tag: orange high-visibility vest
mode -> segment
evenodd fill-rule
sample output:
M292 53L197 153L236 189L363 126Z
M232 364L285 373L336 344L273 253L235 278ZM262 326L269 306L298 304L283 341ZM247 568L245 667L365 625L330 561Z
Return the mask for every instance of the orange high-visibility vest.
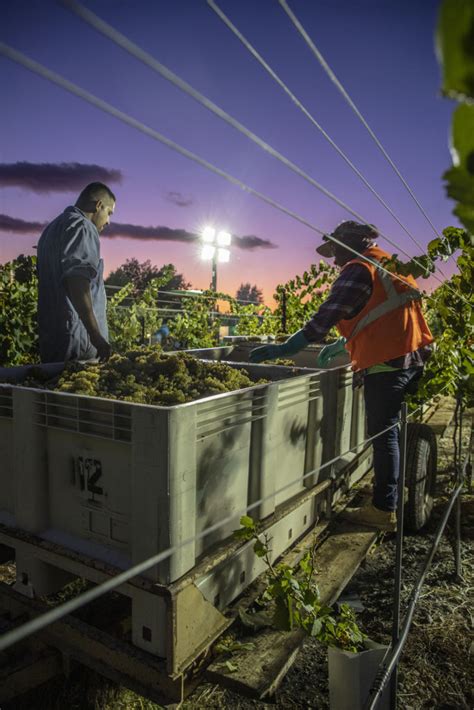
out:
M340 321L336 327L347 340L346 347L350 354L353 370L361 370L407 354L433 342L432 335L421 310L420 296L415 279L410 276L401 276L406 285L361 258L355 258L345 264L343 268L355 263L361 264L370 271L372 279L372 293L366 305L354 318ZM380 261L383 257L390 258L389 254L376 246L371 246L362 254L375 261Z

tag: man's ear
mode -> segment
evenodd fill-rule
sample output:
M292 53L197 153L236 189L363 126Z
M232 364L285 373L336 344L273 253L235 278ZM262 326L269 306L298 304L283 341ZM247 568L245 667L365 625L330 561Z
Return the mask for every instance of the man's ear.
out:
M103 202L100 198L95 204L95 211L93 212L97 213L103 206Z

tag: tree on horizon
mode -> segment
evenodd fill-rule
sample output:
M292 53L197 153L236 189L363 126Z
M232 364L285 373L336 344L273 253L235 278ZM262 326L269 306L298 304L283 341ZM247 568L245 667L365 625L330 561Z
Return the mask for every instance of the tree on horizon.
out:
M134 290L137 292L143 291L150 282L155 278L162 277L165 271L170 269L172 274L170 280L163 286L163 290L185 290L191 288L191 283L186 280L183 274L178 273L176 267L172 264L166 264L160 267L153 265L149 259L143 262L139 262L136 258L132 257L127 259L121 266L111 272L105 280L105 284L111 286L118 286L122 287L131 282L134 284Z
M251 285L249 282L241 284L236 293L236 299L239 301L249 302L252 303L259 304L263 303L263 293L261 289L256 286L258 285Z

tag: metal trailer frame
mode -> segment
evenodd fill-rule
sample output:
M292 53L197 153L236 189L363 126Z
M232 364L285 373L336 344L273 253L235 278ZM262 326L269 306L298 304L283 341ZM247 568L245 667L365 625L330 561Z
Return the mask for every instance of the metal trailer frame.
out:
M16 589L26 595L49 595L66 584L74 573L97 583L97 567L113 566L121 571L152 557L161 549L176 547L172 556L142 574L155 584L153 596L132 585L126 589L132 601L133 644L166 660L167 672L179 674L224 627L222 611L264 570L264 563L253 555L251 547L233 543L231 535L248 504L272 537L272 553L275 559L310 529L371 465L362 455L363 429L351 426L353 404L347 372L321 376L316 370L246 365L257 376L270 377L271 382L169 408L148 406L12 386L0 393L0 413L3 417L4 489L13 515L3 517L5 544L15 550L17 573ZM198 537L207 520L197 522L201 513L196 496L199 464L196 441L207 468L208 446L216 448L215 437L221 437L227 459L225 478L222 458L210 458L219 486L239 485L236 496L233 487L229 510L224 510L214 492L210 490L215 526L225 521L225 530L204 547ZM105 462L107 469L98 491L89 476L85 487L76 462L86 456ZM21 537L22 529L44 540L43 545L26 545ZM82 570L73 565L66 548L82 554L86 562ZM130 537L116 538L119 523L131 527ZM115 546L97 545L109 529ZM233 427L235 441L231 448L226 431ZM105 519L110 520L109 528L94 529ZM112 499L112 484L117 485L120 495ZM199 628L201 633L189 633L189 627ZM196 536L191 545L180 543ZM194 610L188 622L186 608ZM348 455L335 463L340 452ZM84 531L84 541L76 539Z
M33 646L36 650L35 660L29 671L16 669L17 658L9 670L15 675L17 688L37 684L64 670L64 657L74 659L112 680L120 683L158 703L170 706L179 705L196 684L194 677L195 671L209 655L209 649L218 637L234 623L237 606L250 606L259 589L258 575L262 574L265 565L254 554L251 543L243 544L233 540L221 545L178 581L168 585L162 585L144 577L136 578L118 588L120 594L146 608L159 602L166 606L167 642L170 653L167 659L163 660L105 631L70 616L54 624L33 637ZM372 461L370 449L366 449L338 475L336 490L334 480L327 480L302 493L263 522L261 527L275 540L292 536L297 544L283 557L296 563L330 524L330 519L324 515L356 493L350 487L370 470ZM0 525L0 548L4 561L18 553L33 556L37 563L48 567L49 572L57 570L68 579L83 578L94 584L110 579L121 570L21 530ZM9 618L3 630L12 627L26 616L31 618L50 608L42 601L21 593L21 580L11 587L0 582L0 613ZM243 596L220 611L205 598L214 589L219 589L219 581L223 575L231 575L236 566L256 576L256 581L244 591ZM264 688L253 692L235 678L230 680L241 692L266 696L271 692L289 667L302 640L301 634L297 634L292 643L293 651L275 677L263 682ZM327 599L334 601L362 559L360 552L356 553L352 564L353 542L352 537L348 561L350 574L342 568L334 571L333 580L343 574L343 581L334 582ZM298 541L298 519L303 519L309 507L320 510L315 528ZM376 538L376 533L364 533L363 542L364 554ZM209 674L215 678L221 673L214 667ZM59 650L60 655L51 652L51 647Z
M0 700L6 700L61 673L68 675L71 661L76 661L110 679L169 708L177 708L188 694L204 679L219 683L245 695L262 699L272 695L293 662L304 637L301 629L285 634L270 629L256 637L256 649L251 653L239 652L236 661L239 671L231 674L221 660L209 658L212 643L223 631L231 626L240 608L246 609L263 589L262 574L238 599L227 607L214 628L206 621L210 634L188 665L183 664L178 672L170 673L165 662L138 648L109 629L99 628L75 617L65 617L19 645L24 657L20 660L16 657L0 671ZM306 491L286 509L280 511L280 523L285 528L288 522L287 514L300 510L305 501L314 497L321 497L321 518L312 530L296 543L283 557L284 562L294 565L318 542L318 562L326 573L319 583L322 601L331 604L336 600L378 537L378 533L336 523L323 516L328 500L332 498L329 510L333 513L343 508L356 493L350 486L353 479L361 476L361 468L371 469L370 450L366 448L345 469L343 477L338 477L338 490L330 490L336 483L325 481L313 491ZM9 559L16 546L23 545L36 550L47 565L59 561L62 568L66 559L71 574L80 576L86 573L91 582L97 583L116 574L117 570L64 549L24 532L0 529L0 560ZM0 628L5 631L49 609L44 602L26 597L7 585L0 583ZM169 592L171 606L178 610L178 602L185 589L193 587L194 599L197 581L213 568L213 563L231 558L239 546L235 543L224 545L184 579L178 581ZM137 589L144 596L155 597L164 591L155 582L139 577L124 585L122 601ZM202 640L203 628L195 625L188 629ZM123 633L124 612L119 610L117 619ZM370 699L376 703L380 685L377 689ZM394 654L406 637L405 630ZM383 674L386 683L391 671ZM256 658L266 663L256 663Z
M36 651L31 663L10 664L9 685L26 687L45 681L43 674L52 675L69 666L66 659L71 658L159 703L177 707L196 684L196 677L202 677L202 666L208 663L209 650L214 642L234 621L236 608L251 605L259 587L258 577L264 569L262 561L254 555L251 544L228 540L219 545L186 574L171 584L164 585L145 577L135 578L118 588L124 599L147 611L150 619L157 602L165 609L167 656L166 662L124 640L74 617L68 617L35 635L28 646ZM344 463L336 478L329 478L295 496L262 522L262 528L273 538L278 556L288 545L289 537L298 542L283 557L295 564L329 525L331 513L354 493L352 485L370 470L372 463L371 448L364 446ZM47 568L47 576L58 572L64 581L80 576L95 585L114 576L122 570L21 530L0 525L0 558L7 559L22 554L33 558L36 564ZM253 653L251 667L242 659L245 672L251 679L229 675L215 663L208 664L207 676L242 692L262 699L271 694L290 666L303 639L301 631L288 635L282 649L278 637L271 640L270 646L260 652L272 655L271 671L262 677L254 674L255 658ZM347 550L342 564L337 543L326 556L327 570L337 560L336 568L327 578L333 580L321 597L329 603L334 602L377 537L377 533L357 532L352 525L344 543ZM19 578L14 588L0 583L0 609L8 619L2 626L10 629L25 615L34 616L49 608L42 602L28 597L28 580ZM230 578L233 584L245 582L247 576L254 581L236 601L219 599L223 579ZM316 526L309 532L304 522L310 511ZM341 542L345 533L339 530L335 537ZM324 542L317 555L324 554ZM143 634L151 631L144 625ZM355 543L358 535L363 542ZM60 656L51 647L59 649Z

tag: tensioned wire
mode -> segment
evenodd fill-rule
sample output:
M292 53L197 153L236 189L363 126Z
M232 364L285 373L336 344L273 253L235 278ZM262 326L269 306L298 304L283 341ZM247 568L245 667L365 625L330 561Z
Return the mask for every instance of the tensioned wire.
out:
M159 305L151 307L143 306L139 306L145 309L150 309L155 310L160 307L161 304L165 304L168 305L173 304L180 308L183 302L175 301L170 299L166 299L159 298L157 301ZM122 299L126 302L126 300L131 301L131 304L125 304L126 307L130 307L130 305L136 305L137 303L136 299L132 296L127 296ZM241 317L246 317L250 315L259 317L264 314L254 313L244 313ZM120 304L115 304L111 303L109 307L119 307L123 306L121 301ZM215 311L223 314L223 315L232 313L230 311ZM266 308L263 304L258 304L251 302L249 303L256 306L260 305ZM109 303L114 296L108 296ZM272 317L278 318L280 316L273 315ZM177 312L182 312L177 309L176 308ZM221 301L224 299L216 299ZM199 303L202 304L203 300ZM225 300L224 303L228 303Z
M98 108L167 146L173 150L220 176L278 210L342 247L350 253L372 265L378 270L399 281L406 287L430 300L435 300L431 295L422 292L397 274L389 271L378 262L359 252L345 244L332 235L326 233L304 218L266 195L256 190L240 180L155 130L84 89L3 42L0 42L0 53L31 71L39 75Z
M293 102L309 120L320 132L327 141L336 151L376 198L390 214L415 244L422 249L420 244L387 203L350 159L324 129L321 125L281 78L270 66L249 41L237 28L217 4L214 0L206 0L209 6L240 41L246 48L249 52L260 64L289 97ZM438 270L443 277L447 278L442 269L431 260L432 263Z
M144 50L130 40L117 30L75 0L60 0L63 4L74 12L88 24L150 68L234 128L276 159L305 180L327 197L365 224L371 226L367 220L309 175L297 165L283 155L237 120L166 67ZM398 249L415 263L424 269L423 265L389 237L380 230L378 234L394 247ZM445 283L434 273L433 277L441 284Z
M219 311L209 310L204 312L205 315L210 316L219 316L223 319L234 319L257 318L268 318L280 320L280 316L269 314L265 316L253 313L249 314L236 314L225 311L223 312ZM182 311L175 309L163 307L140 307L141 311L153 312L174 315L176 318L182 315ZM128 311L135 304L127 305L118 305L108 304L108 309L113 310L119 309Z
M417 288L407 283L405 279L395 273L390 272L378 262L358 252L342 242L332 235L326 233L304 218L266 195L252 188L242 181L155 130L84 89L3 42L0 42L0 53L31 71L39 75L98 108L140 131L230 182L294 219L322 236L339 245L357 257L371 264L380 271L399 281L406 287L429 299L433 298L428 294L424 294Z
M170 299L164 299L160 297L161 298L156 298L160 305L161 304L176 304L176 306L180 306L182 302L177 301ZM122 299L124 300L128 300L133 302L133 304L137 303L136 299L133 296L129 295L131 296L126 296ZM247 302L251 304L249 305L253 305L257 306L260 305L264 308L263 304L259 304L254 302ZM108 296L109 300L115 297L116 296ZM226 303L225 299L215 299L218 300L223 301ZM238 302L239 304L242 302ZM245 314L243 315L247 315L249 314ZM256 314L254 315L258 315L260 314ZM225 311L222 312L225 313ZM203 302L202 300L201 303Z
M0 652L5 650L14 644L41 630L101 596L114 590L131 579L141 574L170 557L181 549L201 539L237 518L250 512L254 509L295 485L318 473L347 455L356 451L391 430L399 426L398 422L360 443L315 469L287 483L279 489L224 518L191 537L153 556L70 600L8 632L0 636ZM340 366L323 372L340 370L347 366ZM445 389L446 385L435 395L437 396Z
M215 295L208 295L201 292L193 292L189 293L185 291L176 292L176 291L162 289L158 289L156 293L185 298L201 298L209 300L213 300L216 299ZM229 296L234 301L240 304L252 304L257 306L265 304L246 299L239 299ZM104 283L105 288L120 290L126 286L121 286ZM147 288L143 288L141 289L135 289L136 292L143 293ZM224 298L219 298L218 295L216 300L227 300ZM228 297L227 293L223 295ZM175 301L169 301L175 303Z
M425 218L430 225L436 236L442 238L426 212L407 182L386 150L346 90L320 52L296 16L290 8L285 0L277 0L290 19L297 30L303 38L313 54L324 70L330 79L335 85L353 111L362 123L375 143L395 172ZM423 250L422 246L416 242L421 250ZM456 263L455 258L451 255L452 260Z
M362 258L390 276L397 279L406 286L406 281L395 274L391 274L378 263L348 247L331 235L327 235L305 219L203 159L130 116L50 70L2 42L0 46L0 52L28 69L137 129L224 178L310 228L355 254L358 258ZM4 649L70 613L85 604L112 590L171 556L182 547L195 541L233 520L239 513L235 513L198 534L156 555L77 597L12 631L4 635L0 641L0 650ZM395 424L352 448L344 453L303 476L303 480L327 467L341 458L367 444L399 424ZM241 513L248 512L300 480L299 478L247 507ZM421 292L411 286L413 291Z
M308 228L342 247L350 253L372 265L377 269L403 284L407 288L419 294L420 298L424 296L429 300L437 301L428 294L422 292L397 274L389 271L378 262L359 252L345 244L332 235L326 233L304 218L266 195L254 189L235 177L141 122L44 66L3 42L0 42L0 53L31 71L59 86L69 92L149 136L235 185L304 225Z

